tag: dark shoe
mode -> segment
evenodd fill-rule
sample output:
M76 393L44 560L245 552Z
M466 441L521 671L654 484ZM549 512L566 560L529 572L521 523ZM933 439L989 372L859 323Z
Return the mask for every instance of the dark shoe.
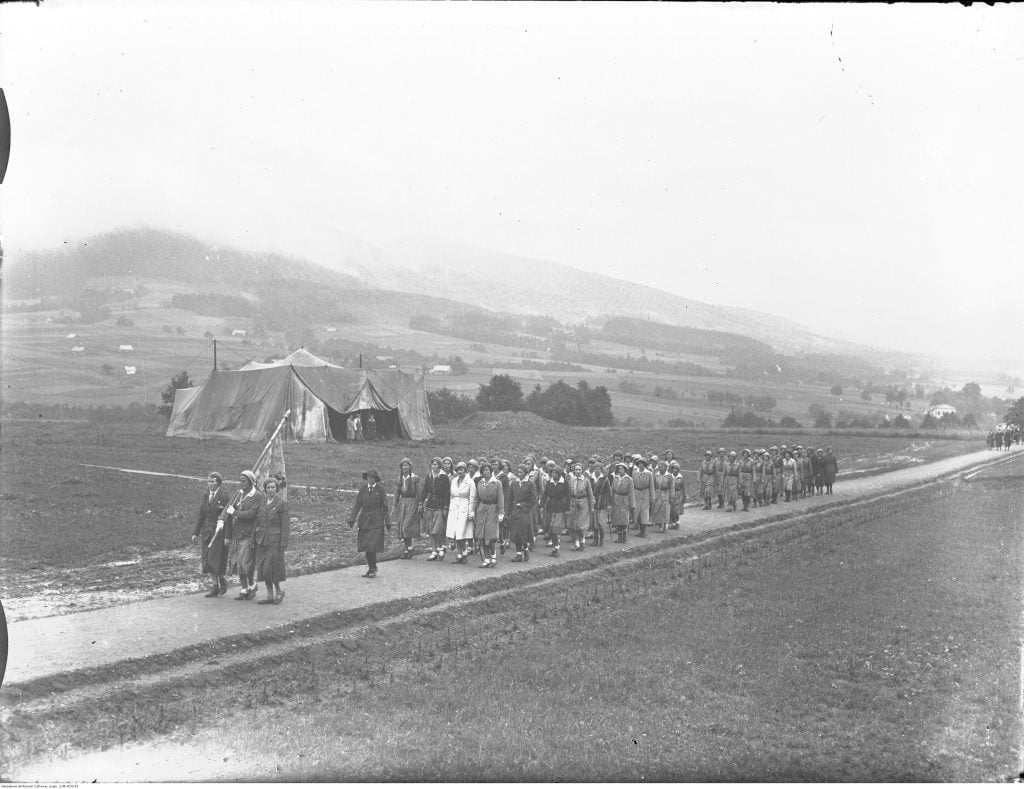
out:
M550 552L549 556L554 557L558 557L560 556L560 552L558 548L556 548Z
M511 559L511 562L515 562L517 563L524 562L523 554L517 553L516 556Z
M500 546L500 555L504 555L506 552L506 546L503 542Z
M227 584L225 583L227 582L223 583L219 586L218 595L222 596L226 594L227 588Z
M246 593L245 600L251 600L255 598L257 593L257 589L253 588Z
M266 605L275 604L276 602L275 598L265 598L257 602L258 605Z
M248 596L247 592L244 591L238 595L234 598L235 600L240 601L247 600Z
M528 550L524 552L524 557L523 562L528 562L530 558L530 554L529 550Z
M221 593L219 588L214 588L208 592L203 596L206 598L211 598L218 597Z
M376 570L369 570L363 574L362 577L367 578L375 578L376 576Z

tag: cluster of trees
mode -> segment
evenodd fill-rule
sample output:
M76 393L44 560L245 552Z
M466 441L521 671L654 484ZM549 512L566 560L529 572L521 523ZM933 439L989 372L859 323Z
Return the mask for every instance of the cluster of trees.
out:
M1024 396L1014 401L1004 415L1003 421L1010 424L1024 425Z
M744 401L741 395L731 392L727 392L715 390L709 390L706 394L706 398L710 403L733 405L741 405Z
M778 427L791 429L796 428L801 428L803 425L791 416L783 416L778 423L771 419L757 414L752 411L737 411L733 410L722 422L722 427L763 428Z
M477 411L529 411L545 418L565 424L587 426L606 426L614 423L610 397L605 386L592 387L585 381L580 381L575 388L560 380L545 388L539 384L525 397L519 382L507 375L494 375L487 384L481 384L475 398L458 394L446 388L427 393L433 421L437 424L453 422Z

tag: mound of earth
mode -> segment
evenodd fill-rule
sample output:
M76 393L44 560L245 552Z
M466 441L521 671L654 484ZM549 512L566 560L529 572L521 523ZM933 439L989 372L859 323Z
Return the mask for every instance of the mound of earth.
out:
M561 424L527 411L518 412L506 411L482 412L484 411L471 414L455 423L460 427L506 430L539 429L551 429L564 428Z

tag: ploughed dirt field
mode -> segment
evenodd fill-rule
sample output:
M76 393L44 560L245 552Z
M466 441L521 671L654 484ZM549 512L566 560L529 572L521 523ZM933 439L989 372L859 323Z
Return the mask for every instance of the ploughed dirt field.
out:
M230 481L254 461L259 445L220 440L166 439L161 425L97 425L85 423L17 421L3 423L4 451L0 457L0 593L11 621L106 606L139 599L200 591L206 585L199 573L198 549L189 542L206 473L217 469ZM894 469L979 449L980 441L827 434L801 430L774 436L742 433L571 428L530 415L498 413L475 418L471 426L438 428L435 438L426 442L379 441L359 444L285 445L293 535L286 560L293 576L361 562L355 550L355 535L344 526L363 470L371 465L381 471L386 486L394 484L400 459L409 456L418 472L424 472L432 456L508 458L515 463L529 452L560 460L598 455L607 461L615 449L662 452L670 448L683 465L691 502L696 490L696 469L705 447L743 448L785 443L835 447L842 479ZM399 540L391 536L384 559L400 554ZM127 473L116 469L143 470L154 474Z
M1024 468L1016 460L893 496L777 523L765 530L642 555L547 579L516 573L495 584L495 593L406 616L385 612L292 645L283 642L181 668L176 675L151 682L121 683L113 670L107 684L11 703L2 727L0 777L10 780L545 781L1009 781L1019 774L1022 736L1020 710L1024 520L1019 494Z

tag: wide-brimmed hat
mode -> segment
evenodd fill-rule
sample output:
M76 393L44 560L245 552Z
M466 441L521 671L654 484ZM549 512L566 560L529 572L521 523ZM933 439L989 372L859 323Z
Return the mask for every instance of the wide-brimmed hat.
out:
M720 447L718 450L718 453L725 453L726 451L724 447Z
M620 460L615 462L612 465L613 468L618 468L620 467L625 469L629 467L627 465L624 461Z
M730 451L728 454L729 457L735 457L737 453L733 450L734 451Z
M366 481L370 475L376 478L378 482L381 480L381 476L377 470L373 468L369 468L367 471L363 472L362 477Z
M647 461L643 458L642 457L638 457L634 459L634 463L637 464L643 464L645 467L649 465Z
M750 455L752 451L748 448L744 448L741 453L742 454L746 455Z

